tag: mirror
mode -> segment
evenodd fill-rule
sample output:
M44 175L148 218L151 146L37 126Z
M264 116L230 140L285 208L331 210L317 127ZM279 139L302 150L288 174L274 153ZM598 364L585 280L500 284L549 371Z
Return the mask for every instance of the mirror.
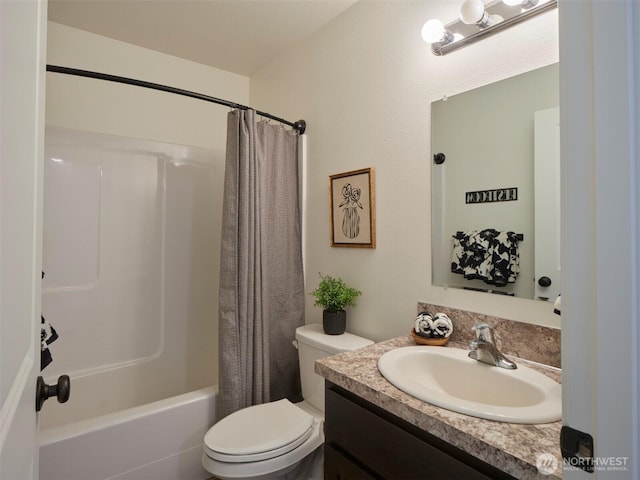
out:
M461 288L522 298L555 301L560 291L560 177L559 154L559 86L558 67L557 63L431 103L432 105L432 248L433 284L437 286Z

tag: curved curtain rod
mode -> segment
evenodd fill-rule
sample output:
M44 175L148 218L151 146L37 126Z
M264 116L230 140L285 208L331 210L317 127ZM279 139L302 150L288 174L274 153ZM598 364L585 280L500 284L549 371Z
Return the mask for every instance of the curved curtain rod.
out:
M249 110L251 107L246 106L225 100L190 91L135 79L73 68L50 65L46 65L46 71L50 72L67 74L72 75L103 80L137 86L180 95L243 110ZM264 112L256 110L256 114L276 121L294 128L299 134L303 134L306 129L306 122L302 120L291 122Z

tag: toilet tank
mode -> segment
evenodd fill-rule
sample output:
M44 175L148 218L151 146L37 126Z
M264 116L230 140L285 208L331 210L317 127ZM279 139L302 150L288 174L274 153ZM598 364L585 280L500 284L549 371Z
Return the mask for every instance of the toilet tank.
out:
M324 412L324 378L314 372L314 365L315 361L324 357L347 351L353 350L373 344L371 340L348 333L337 335L328 335L324 333L321 324L311 324L296 328L296 336L299 359L302 393L304 400L320 411Z

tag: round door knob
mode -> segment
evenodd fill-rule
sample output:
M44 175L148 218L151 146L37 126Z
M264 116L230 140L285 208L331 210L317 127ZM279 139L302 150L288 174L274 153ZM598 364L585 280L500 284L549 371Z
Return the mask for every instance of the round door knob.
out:
M49 398L53 396L56 396L59 403L64 403L68 401L70 394L70 379L68 375L61 375L58 380L56 385L47 385L44 381L43 377L39 376L37 380L36 393L36 411L40 411L44 402Z
M545 276L543 276L539 278L538 282L539 286L543 287L547 287L551 286L552 282L552 281L549 277Z

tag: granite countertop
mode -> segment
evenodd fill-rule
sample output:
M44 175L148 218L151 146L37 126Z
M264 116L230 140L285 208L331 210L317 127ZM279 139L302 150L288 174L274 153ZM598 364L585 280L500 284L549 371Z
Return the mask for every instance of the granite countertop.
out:
M315 370L322 377L401 418L519 479L559 479L562 475L562 462L559 444L561 421L545 424L530 425L505 423L477 418L440 408L417 399L401 391L388 382L378 371L377 362L380 356L390 350L415 344L412 338L408 335L375 344L355 351L338 354L316 361ZM543 475L538 472L536 461L540 454L552 454L558 462L559 468L552 475ZM526 364L560 382L560 370L516 359L518 363ZM451 346L462 348L467 346L449 342Z

